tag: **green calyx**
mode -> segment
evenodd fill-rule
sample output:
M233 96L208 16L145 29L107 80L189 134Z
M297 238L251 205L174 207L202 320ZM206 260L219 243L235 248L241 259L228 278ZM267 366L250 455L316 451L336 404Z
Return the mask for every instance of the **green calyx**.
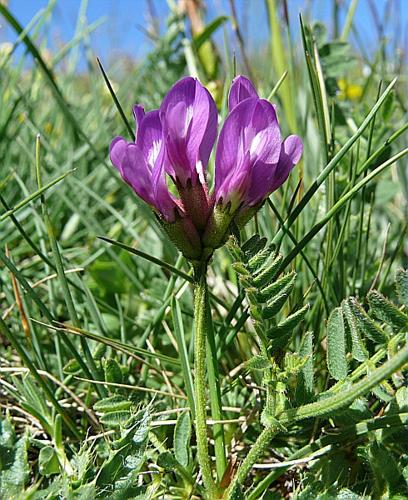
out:
M202 246L198 234L189 219L185 218L177 218L175 222L170 223L160 218L159 219L160 225L177 248L188 260L193 261L201 260L202 256Z

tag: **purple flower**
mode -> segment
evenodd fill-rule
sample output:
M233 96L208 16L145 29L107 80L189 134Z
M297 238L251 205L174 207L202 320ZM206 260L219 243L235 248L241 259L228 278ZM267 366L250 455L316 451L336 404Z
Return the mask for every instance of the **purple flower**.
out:
M217 134L217 111L215 103L208 90L204 88L198 80L187 76L175 84L166 95L160 107L160 118L163 126L164 138L169 161L166 166L166 170L181 187L186 187L189 182L194 186L199 182L205 186L205 172L208 162Z
M302 153L302 144L300 138L296 136L290 136L282 143L280 128L278 123L274 106L267 101L258 97L252 84L247 78L240 76L235 78L230 89L229 100L230 112L221 131L217 147L215 163L215 202L224 205L230 204L231 212L248 207L256 206L281 185L287 178L294 165L298 162Z
M298 136L290 136L283 141L276 115L275 107L266 100L260 98L250 80L239 75L232 83L228 100L229 114L220 133L215 156L215 188L211 198L208 194L205 174L217 134L217 110L213 98L197 79L186 77L175 84L166 95L159 109L146 113L142 106L134 106L133 111L137 127L135 142L127 142L123 137L117 137L111 142L110 157L112 162L126 182L131 185L135 192L156 211L165 231L187 258L198 260L207 256L225 240L231 229L231 223L241 224L257 210L265 198L285 182L290 172L302 155L302 144ZM172 195L168 188L166 176L172 178L179 195L179 199Z
M165 178L165 169L166 157L161 123L158 109L145 114L142 106L134 106L133 111L137 127L135 142L128 142L122 137L116 137L112 142L110 148L110 158L113 164L119 171L122 177L144 201L153 207L167 222L173 222L180 209L178 202L171 194L168 189Z

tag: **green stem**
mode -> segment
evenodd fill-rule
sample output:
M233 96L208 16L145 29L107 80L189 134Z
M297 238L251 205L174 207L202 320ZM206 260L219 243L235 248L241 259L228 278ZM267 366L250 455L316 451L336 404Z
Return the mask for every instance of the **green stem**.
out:
M238 470L228 491L227 499L231 500L237 496L240 486L245 480L253 466L262 455L272 439L276 435L279 430L277 426L270 426L265 428L259 436L241 465Z
M408 361L408 349L405 345L398 353L381 366L370 373L370 376L353 385L347 390L323 400L300 407L287 410L281 414L275 425L267 427L261 433L248 454L239 468L235 477L228 491L227 499L232 500L237 492L240 486L245 480L248 474L258 459L263 455L271 440L280 429L282 427L307 418L329 415L334 411L349 405L356 399L365 394L404 366Z
M217 421L223 420L223 414L222 409L217 358L217 352L215 342L213 325L208 293L206 294L207 328L207 343L208 355L207 359L208 381L210 400L212 418ZM225 441L223 424L214 424L213 429L215 448L215 452L216 466L218 481L221 481L227 466L225 452Z
M206 278L206 268L199 273L195 286L194 315L195 336L194 343L195 389L195 403L196 407L195 414L197 450L197 456L201 471L205 488L209 499L214 499L216 496L216 486L212 476L208 445L208 439L206 421L206 346L208 327L208 292Z

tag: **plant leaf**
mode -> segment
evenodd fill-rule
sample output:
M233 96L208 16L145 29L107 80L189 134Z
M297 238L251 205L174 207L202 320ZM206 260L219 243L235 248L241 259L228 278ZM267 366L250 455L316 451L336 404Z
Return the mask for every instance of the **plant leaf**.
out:
M227 16L220 16L216 18L204 28L204 30L193 38L193 45L196 50L199 50L202 45L206 42L217 29L229 19Z
M400 269L399 268L396 274L396 287L399 298L404 305L404 306L408 308L408 270Z
M137 485L137 477L144 460L150 421L150 416L147 410L140 410L131 420L132 424L125 429L123 437L112 444L112 450L108 459L102 466L96 480L97 487L104 491L106 495L110 495L119 490L125 490Z
M368 354L360 335L360 331L358 327L356 318L352 313L349 305L347 301L343 301L341 306L343 311L344 318L345 318L348 326L348 330L350 333L352 348L352 355L354 359L361 362L368 358Z
M313 398L314 394L314 383L313 360L313 332L307 332L304 337L298 354L303 357L307 357L307 361L300 371L297 379L296 396L296 401L301 404L310 402Z
M176 460L184 467L187 467L189 462L190 439L191 437L191 422L190 413L186 411L180 414L177 420L174 432L174 451Z
M344 322L342 311L340 306L332 311L327 324L327 362L330 375L337 380L341 380L347 378L348 368L346 354L346 346Z
M390 324L396 331L408 328L408 316L399 310L395 305L376 290L372 290L367 297L370 309L375 317Z

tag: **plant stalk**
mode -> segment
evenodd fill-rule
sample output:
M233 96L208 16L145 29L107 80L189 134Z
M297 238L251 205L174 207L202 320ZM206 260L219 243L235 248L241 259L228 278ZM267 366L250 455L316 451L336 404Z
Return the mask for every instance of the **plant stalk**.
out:
M211 411L211 415L213 419L218 421L223 420L223 416L221 398L217 357L217 351L215 341L211 310L208 293L206 295L206 305L207 319L206 326L207 350L208 354L207 359L208 381ZM221 481L227 466L225 452L225 441L223 424L214 424L213 429L215 453L216 467L218 481Z
M278 426L273 425L265 428L259 436L239 468L228 490L226 499L231 500L239 495L239 489L241 484L243 483L250 472L253 466L262 455L275 435L279 430Z
M197 278L195 285L194 310L194 324L195 328L194 349L195 385L195 419L197 450L197 456L202 475L205 488L209 499L213 500L216 496L217 489L212 474L208 445L208 439L206 421L207 416L206 411L206 348L208 328L208 292L206 278L206 267L195 274Z

